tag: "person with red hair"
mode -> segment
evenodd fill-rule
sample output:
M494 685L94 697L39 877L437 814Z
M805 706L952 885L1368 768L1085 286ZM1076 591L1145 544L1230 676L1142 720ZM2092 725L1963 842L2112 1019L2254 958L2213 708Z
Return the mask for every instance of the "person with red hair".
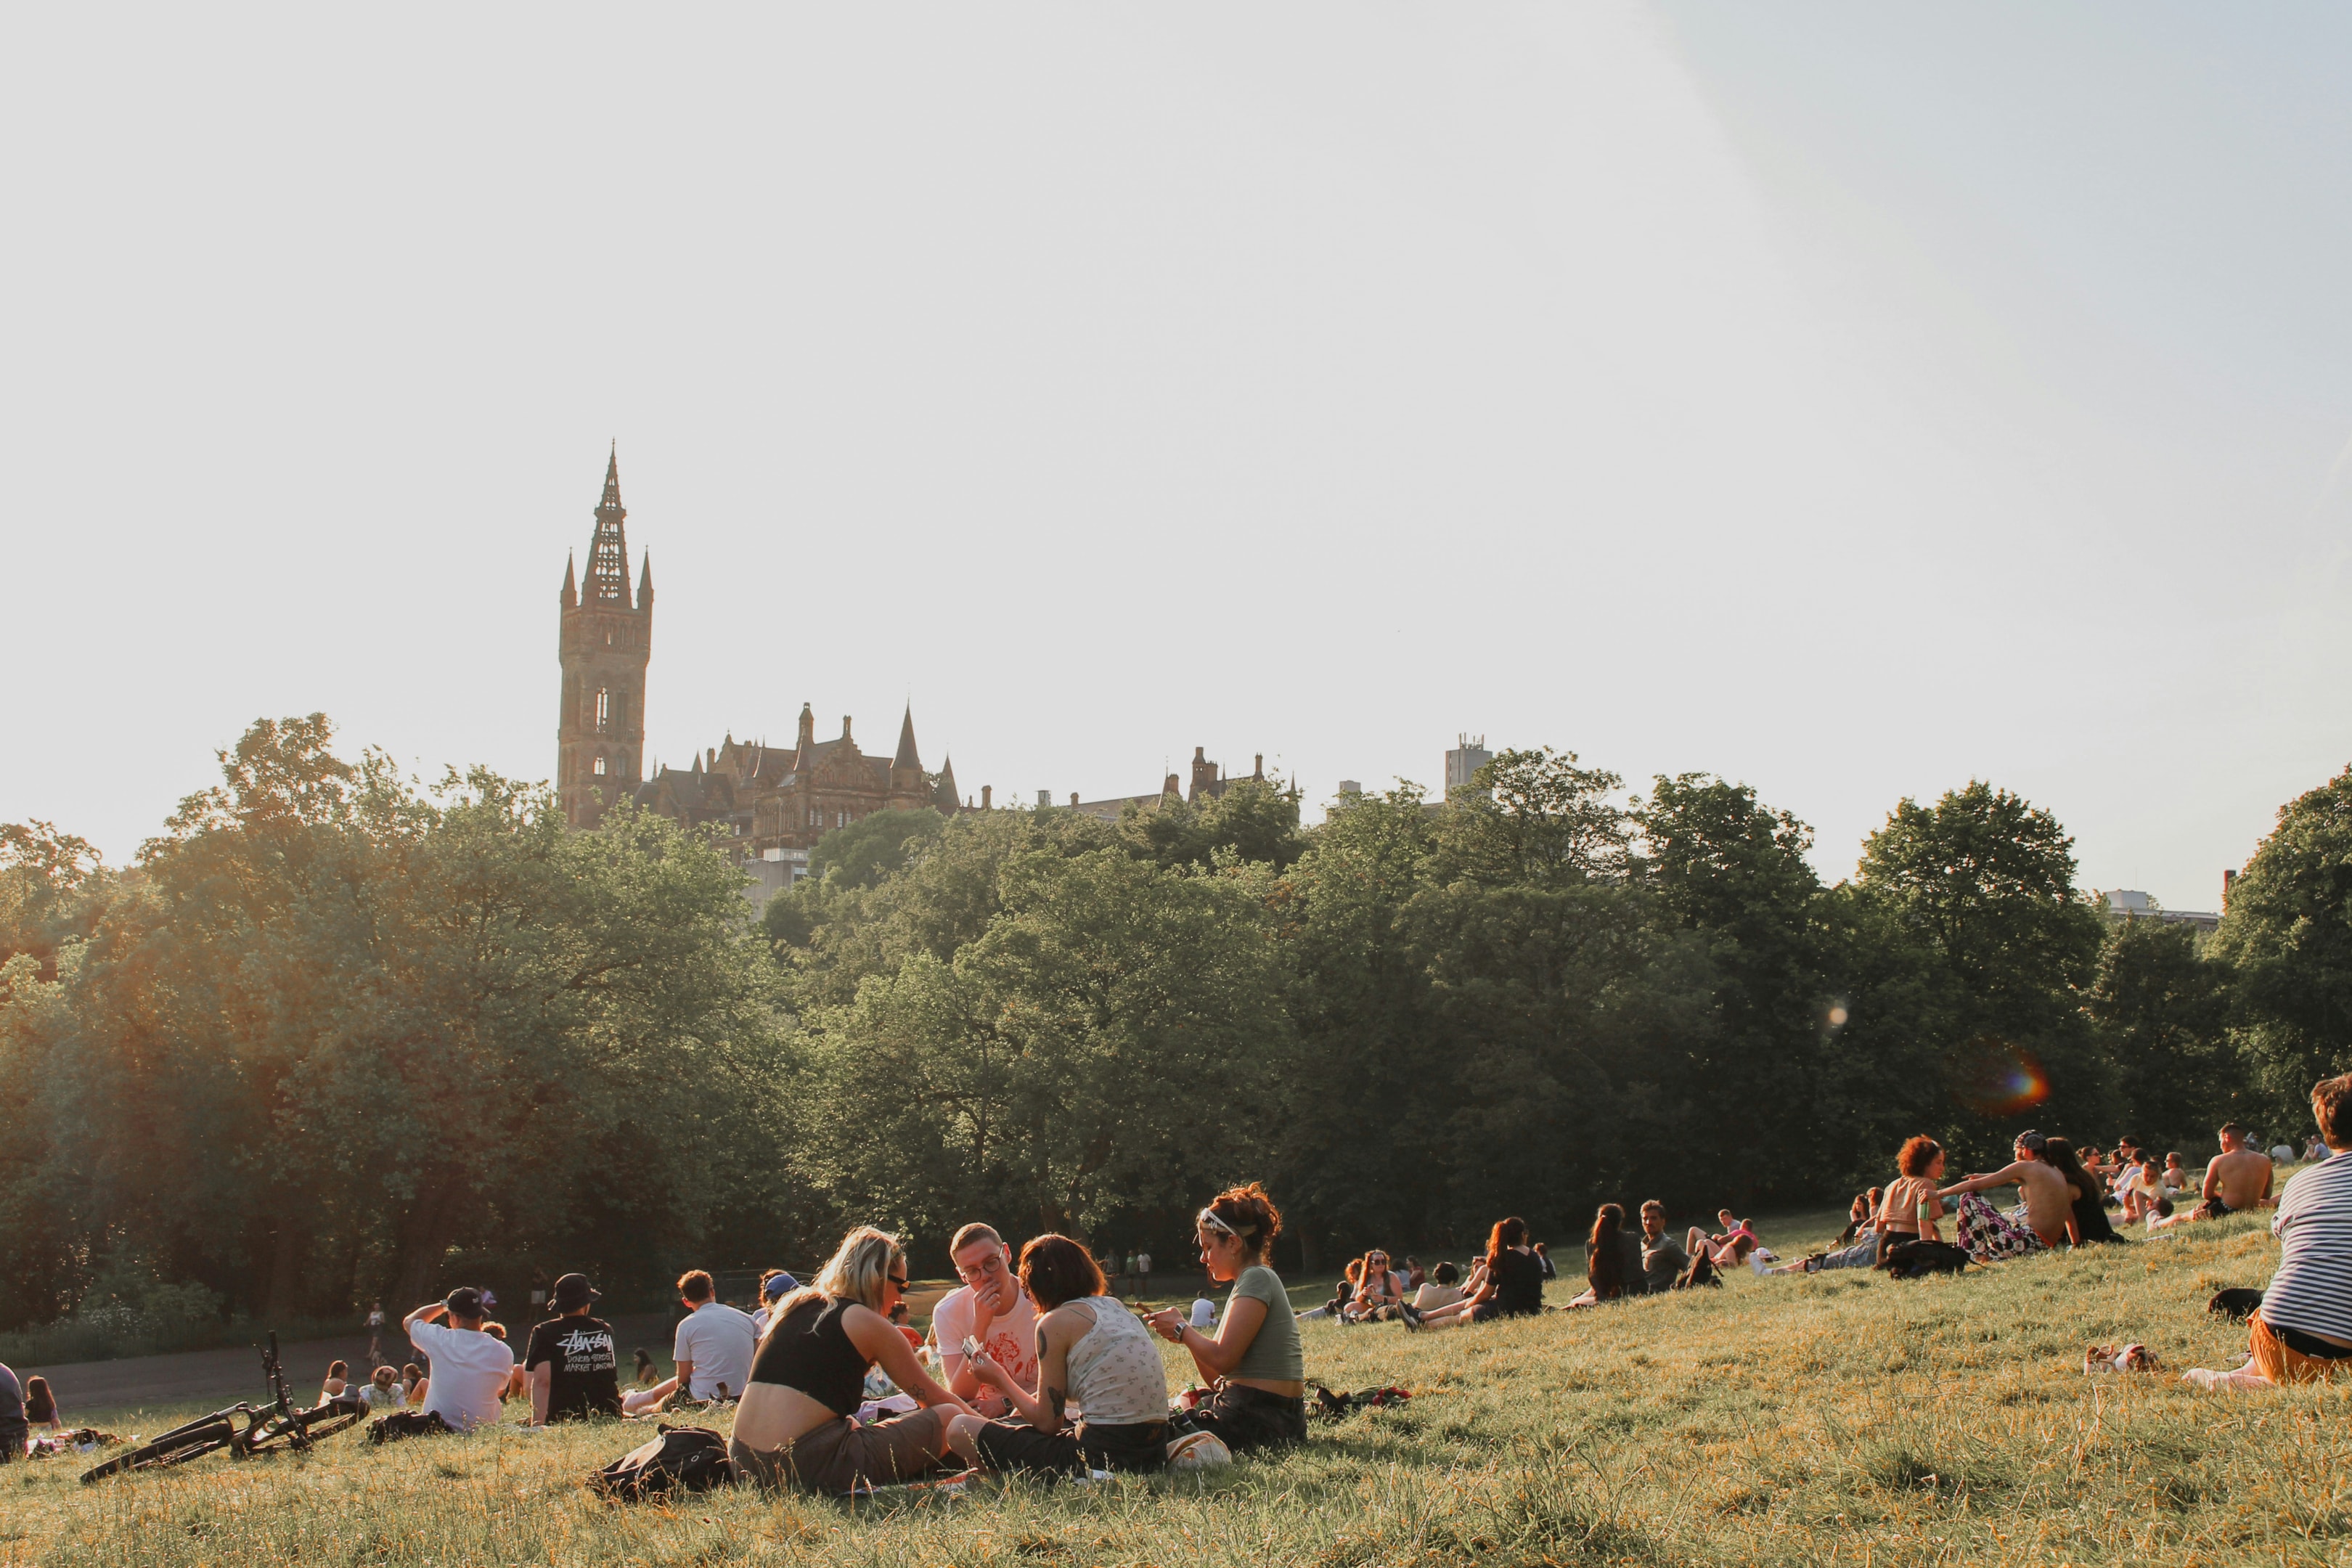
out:
M1485 1322L1504 1317L1530 1315L1542 1310L1543 1276L1528 1240L1526 1221L1512 1215L1497 1222L1491 1232L1484 1260L1485 1279L1458 1302L1425 1314L1406 1307L1402 1314L1409 1329L1449 1327L1470 1321Z
M1945 1156L1941 1146L1933 1139L1921 1135L1908 1139L1898 1152L1898 1179L1885 1188L1877 1215L1878 1258L1882 1264L1892 1246L1915 1239L1941 1240L1937 1226L1942 1209L1937 1185L1943 1172Z

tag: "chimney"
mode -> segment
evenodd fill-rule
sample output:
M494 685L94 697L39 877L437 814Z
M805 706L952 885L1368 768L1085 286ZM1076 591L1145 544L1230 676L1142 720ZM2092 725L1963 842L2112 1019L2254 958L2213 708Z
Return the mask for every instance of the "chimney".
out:
M1037 793L1037 805L1040 809L1051 806L1051 791L1045 789L1040 789Z
M851 740L851 716L845 715L843 721L843 727L841 739L845 742Z
M2222 875L2222 906L2225 912L2228 908L2234 883L2239 874L2235 869L2225 868Z
M717 748L707 748L707 767L711 771L715 771Z
M1259 782L1263 782L1265 778L1263 764L1263 753L1255 754L1253 779Z
M1069 804L1073 808L1079 805L1079 792L1072 791L1069 797Z
M1181 791L1180 775L1173 773L1167 774L1163 786L1163 795L1181 795Z
M980 802L980 810L992 810L992 785L983 785L981 792Z

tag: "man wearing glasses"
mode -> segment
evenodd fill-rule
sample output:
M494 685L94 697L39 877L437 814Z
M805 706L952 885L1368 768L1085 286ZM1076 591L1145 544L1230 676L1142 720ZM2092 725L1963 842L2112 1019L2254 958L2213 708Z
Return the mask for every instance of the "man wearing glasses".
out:
M949 1390L982 1415L992 1418L1010 1413L1010 1401L979 1378L963 1352L966 1337L979 1342L988 1357L1026 1388L1037 1385L1036 1312L1018 1280L1010 1249L989 1225L975 1223L961 1227L951 1239L951 1258L963 1285L940 1300L932 1310L934 1333Z

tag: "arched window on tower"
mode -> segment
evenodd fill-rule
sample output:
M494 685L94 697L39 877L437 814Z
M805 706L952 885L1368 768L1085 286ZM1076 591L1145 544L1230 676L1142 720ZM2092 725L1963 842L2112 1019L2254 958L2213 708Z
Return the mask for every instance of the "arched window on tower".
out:
M601 777L605 776L607 772L607 763L605 758L599 756L593 762L593 772L596 776Z
M601 733L610 729L610 693L608 689L599 689L594 697L594 729Z

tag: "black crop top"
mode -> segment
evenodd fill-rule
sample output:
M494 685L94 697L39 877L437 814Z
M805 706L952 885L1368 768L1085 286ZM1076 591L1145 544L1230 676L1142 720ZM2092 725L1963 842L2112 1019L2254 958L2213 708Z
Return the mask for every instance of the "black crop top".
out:
M870 1364L849 1340L842 1322L843 1313L856 1302L817 1296L792 1310L767 1333L750 1374L750 1381L795 1388L838 1415L847 1415L862 1404L864 1379Z

